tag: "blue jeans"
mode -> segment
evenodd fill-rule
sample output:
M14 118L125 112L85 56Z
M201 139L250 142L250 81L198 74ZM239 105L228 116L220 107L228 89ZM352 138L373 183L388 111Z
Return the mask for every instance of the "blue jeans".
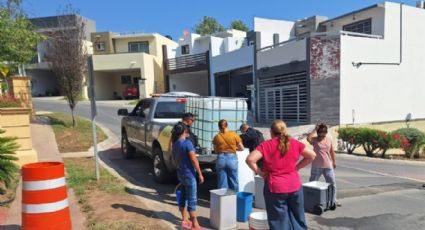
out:
M218 183L218 188L229 188L234 191L238 193L238 162L237 155L233 153L232 154L228 153L220 153L222 154L218 154L216 164L216 170L218 178L217 177Z
M182 185L180 189L181 191L181 195L179 200L178 203L179 208L185 208L187 205L187 209L189 212L196 211L197 195L197 183L195 178L194 177L182 176L178 175L178 178L181 184Z
M302 186L298 191L291 193L271 193L267 182L265 182L264 191L264 196L265 200L266 208L270 230L302 230L307 229L307 224L305 218L304 205L303 190Z
M335 204L336 200L336 183L334 169L332 168L321 168L311 167L311 175L309 181L318 181L322 174L324 176L326 183L332 184L333 188L334 186L333 193L333 201Z

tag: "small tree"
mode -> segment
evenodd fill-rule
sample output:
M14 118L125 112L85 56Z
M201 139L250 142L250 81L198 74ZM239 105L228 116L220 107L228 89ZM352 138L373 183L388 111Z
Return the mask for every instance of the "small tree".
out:
M230 28L243 31L246 32L250 31L249 30L248 26L241 20L235 20L231 22Z
M81 93L84 76L86 72L86 68L88 53L85 44L85 23L82 18L78 15L78 11L74 9L69 4L62 13L62 14L58 19L58 25L61 29L51 33L49 36L47 53L47 57L51 68L58 80L60 91L65 97L70 108L73 122L73 127L75 127L75 122L74 111Z
M15 152L19 147L17 143L15 142L15 138L5 137L0 137L0 181L4 183L5 187L8 188L12 181L14 177L14 175L18 170L18 166L14 163L18 158L14 156ZM2 134L6 131L0 129L0 134Z
M195 33L202 35L202 36L207 35L214 34L212 33L224 31L224 27L219 23L218 22L215 18L207 16L204 16L202 20L197 24L195 26Z
M2 66L1 76L3 79L2 87L4 91L8 89L6 77L7 78L8 74L13 73L18 69L18 66L29 63L36 53L36 49L35 49L37 42L43 39L43 36L37 33L31 23L22 12L19 7L20 1L7 1L6 3L2 3L0 9L0 62Z

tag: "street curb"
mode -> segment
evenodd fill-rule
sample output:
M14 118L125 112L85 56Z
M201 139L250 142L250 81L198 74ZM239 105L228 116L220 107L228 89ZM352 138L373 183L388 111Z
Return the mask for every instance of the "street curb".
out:
M425 161L415 161L407 160L391 159L373 158L365 156L360 156L352 155L345 153L337 152L336 157L337 155L337 159L339 158L343 158L343 159L360 161L371 162L383 162L393 164L413 165L416 166L425 166Z

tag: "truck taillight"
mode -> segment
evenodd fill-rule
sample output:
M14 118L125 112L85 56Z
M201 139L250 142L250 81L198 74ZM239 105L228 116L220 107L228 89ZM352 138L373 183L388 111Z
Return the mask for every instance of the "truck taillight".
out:
M188 101L184 98L178 98L177 97L176 102L181 103L185 103Z

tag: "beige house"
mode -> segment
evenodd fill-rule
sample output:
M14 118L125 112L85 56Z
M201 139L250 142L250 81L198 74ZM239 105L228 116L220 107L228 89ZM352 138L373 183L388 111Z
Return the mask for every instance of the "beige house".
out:
M161 93L165 91L165 81L163 67L163 46L176 48L178 44L170 39L161 35L156 33L144 34L122 34L110 32L97 32L91 34L91 40L93 43L93 62L95 82L96 99L101 100L119 99L123 97L122 93L127 86L132 85L137 85L140 93L140 98L148 97L152 93Z

